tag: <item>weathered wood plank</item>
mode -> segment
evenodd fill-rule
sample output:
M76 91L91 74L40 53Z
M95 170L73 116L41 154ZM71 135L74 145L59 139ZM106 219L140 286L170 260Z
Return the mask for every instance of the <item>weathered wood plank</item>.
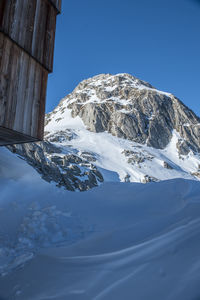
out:
M24 105L23 106L24 110L23 114L24 118L23 127L23 132L27 131L26 130L26 128L31 128L31 135L34 135L35 131L36 133L37 128L34 128L33 130L35 119L32 119L32 115L33 111L34 101L37 101L37 98L34 97L34 92L37 96L38 90L34 90L34 81L38 74L36 72L36 64L32 64L29 60L29 67L28 69L29 71L27 79L27 87L25 93L25 99L29 99L30 102L26 101L24 101Z
M3 33L0 33L0 89L0 126L17 131L35 138L42 139L43 135L43 129L45 109L46 88L48 76L48 72L44 68L25 52L21 51L19 47L11 42Z
M36 12L36 16L35 20L33 36L32 50L32 54L34 57L38 57L36 58L43 63L44 63L43 60L44 46L46 33L46 26L48 14L48 3L46 3L46 1L41 0L43 1L37 1Z
M30 127L26 127L26 129L24 129L24 124L26 119L25 112L25 107L26 101L31 107L31 100L27 95L28 84L27 84L30 73L31 62L26 53L20 51L20 49L19 48L19 52L15 58L15 59L20 67L17 71L18 73L16 79L17 77L16 83L17 81L17 88L15 97L17 100L16 102L12 113L15 118L13 119L13 123L11 128L17 131L24 133L29 133L30 135ZM13 48L17 48L16 46Z
M50 1L44 0L33 0L29 1L25 0L11 0L4 2L4 0L0 0L2 9L4 13L0 15L0 30L5 33L13 40L23 48L34 57L51 72L53 67L54 40L55 38L56 20L57 12L53 6L52 6Z
M41 101L37 104L39 104L39 111L38 116L39 114L40 118L38 118L38 129L37 131L38 135L37 135L39 139L43 139L44 131L44 127L45 111L45 107L46 101L45 103L46 95L47 83L48 79L48 75L44 70L41 74L41 80L39 84L40 84L40 89Z
M13 128L16 112L15 114L16 109L16 105L18 98L21 99L17 96L18 92L18 87L19 81L15 79L18 79L19 59L20 52L19 48L15 47L14 46L9 39L5 39L5 43L6 47L3 51L7 51L7 49L9 49L10 55L8 58L8 67L6 71L6 75L8 79L9 89L8 87L6 98L6 105L5 116L4 125L5 127L15 129ZM12 118L10 117L13 116Z
M7 74L8 64L9 64L10 50L8 47L6 47L4 37L1 33L0 35L0 125L4 123L5 118L5 114L7 97L8 89L9 85L8 82L9 78Z
M19 40L23 41L24 43L23 47L29 51L29 48L30 50L32 46L33 34L34 27L36 8L36 0L31 0L33 1L27 1L25 2L25 6L23 10L23 14L22 18L24 19L24 23L21 22L21 35L22 35Z
M55 36L56 20L56 16L54 12L54 8L51 6L50 5L48 12L47 20L46 25L46 32L44 45L43 60L44 64L52 67L53 69L53 60L54 50Z
M56 17L61 9L61 0L0 0L0 145L34 141L43 139L45 108L46 92L48 73L52 71L56 22Z

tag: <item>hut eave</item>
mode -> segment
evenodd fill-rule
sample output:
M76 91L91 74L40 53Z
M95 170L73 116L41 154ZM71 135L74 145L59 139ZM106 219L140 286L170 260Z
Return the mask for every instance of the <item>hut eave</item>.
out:
M35 138L21 133L4 127L0 126L0 146L4 146L22 143L35 142L40 141L40 139L37 139Z

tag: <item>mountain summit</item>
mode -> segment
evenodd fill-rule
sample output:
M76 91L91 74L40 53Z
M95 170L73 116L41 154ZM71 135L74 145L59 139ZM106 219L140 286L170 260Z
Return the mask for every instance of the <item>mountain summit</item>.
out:
M148 182L180 177L191 179L200 179L200 119L194 113L172 94L160 91L156 89L148 83L128 74L119 74L115 75L101 74L83 81L75 88L73 92L62 99L57 107L50 113L46 115L45 142L37 144L31 144L16 146L11 149L27 159L43 176L47 181L54 181L70 190L76 189L85 190L97 185L104 180L109 181L121 180L125 181Z

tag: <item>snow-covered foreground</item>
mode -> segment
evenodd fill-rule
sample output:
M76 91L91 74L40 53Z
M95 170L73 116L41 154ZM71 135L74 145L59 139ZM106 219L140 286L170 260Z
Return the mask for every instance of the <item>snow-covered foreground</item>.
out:
M42 180L34 169L1 147L0 155L0 299L45 300L49 299L66 300L114 299L139 300L148 299L161 300L200 300L200 293L199 289L200 277L200 182L178 179L149 184L108 182L87 192L68 192Z

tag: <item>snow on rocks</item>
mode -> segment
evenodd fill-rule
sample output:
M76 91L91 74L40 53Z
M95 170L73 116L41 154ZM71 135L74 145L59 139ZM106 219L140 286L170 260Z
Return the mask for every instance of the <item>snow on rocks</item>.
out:
M101 74L83 81L75 89L72 93L66 96L52 112L46 115L45 142L12 147L11 150L25 159L41 174L42 178L50 182L56 182L58 186L63 186L67 189L73 191L77 190L84 191L100 185L104 181L125 181L146 183L150 181L157 181L176 178L182 178L199 180L200 148L199 138L200 134L200 120L195 114L173 95L155 89L151 85L128 74Z

